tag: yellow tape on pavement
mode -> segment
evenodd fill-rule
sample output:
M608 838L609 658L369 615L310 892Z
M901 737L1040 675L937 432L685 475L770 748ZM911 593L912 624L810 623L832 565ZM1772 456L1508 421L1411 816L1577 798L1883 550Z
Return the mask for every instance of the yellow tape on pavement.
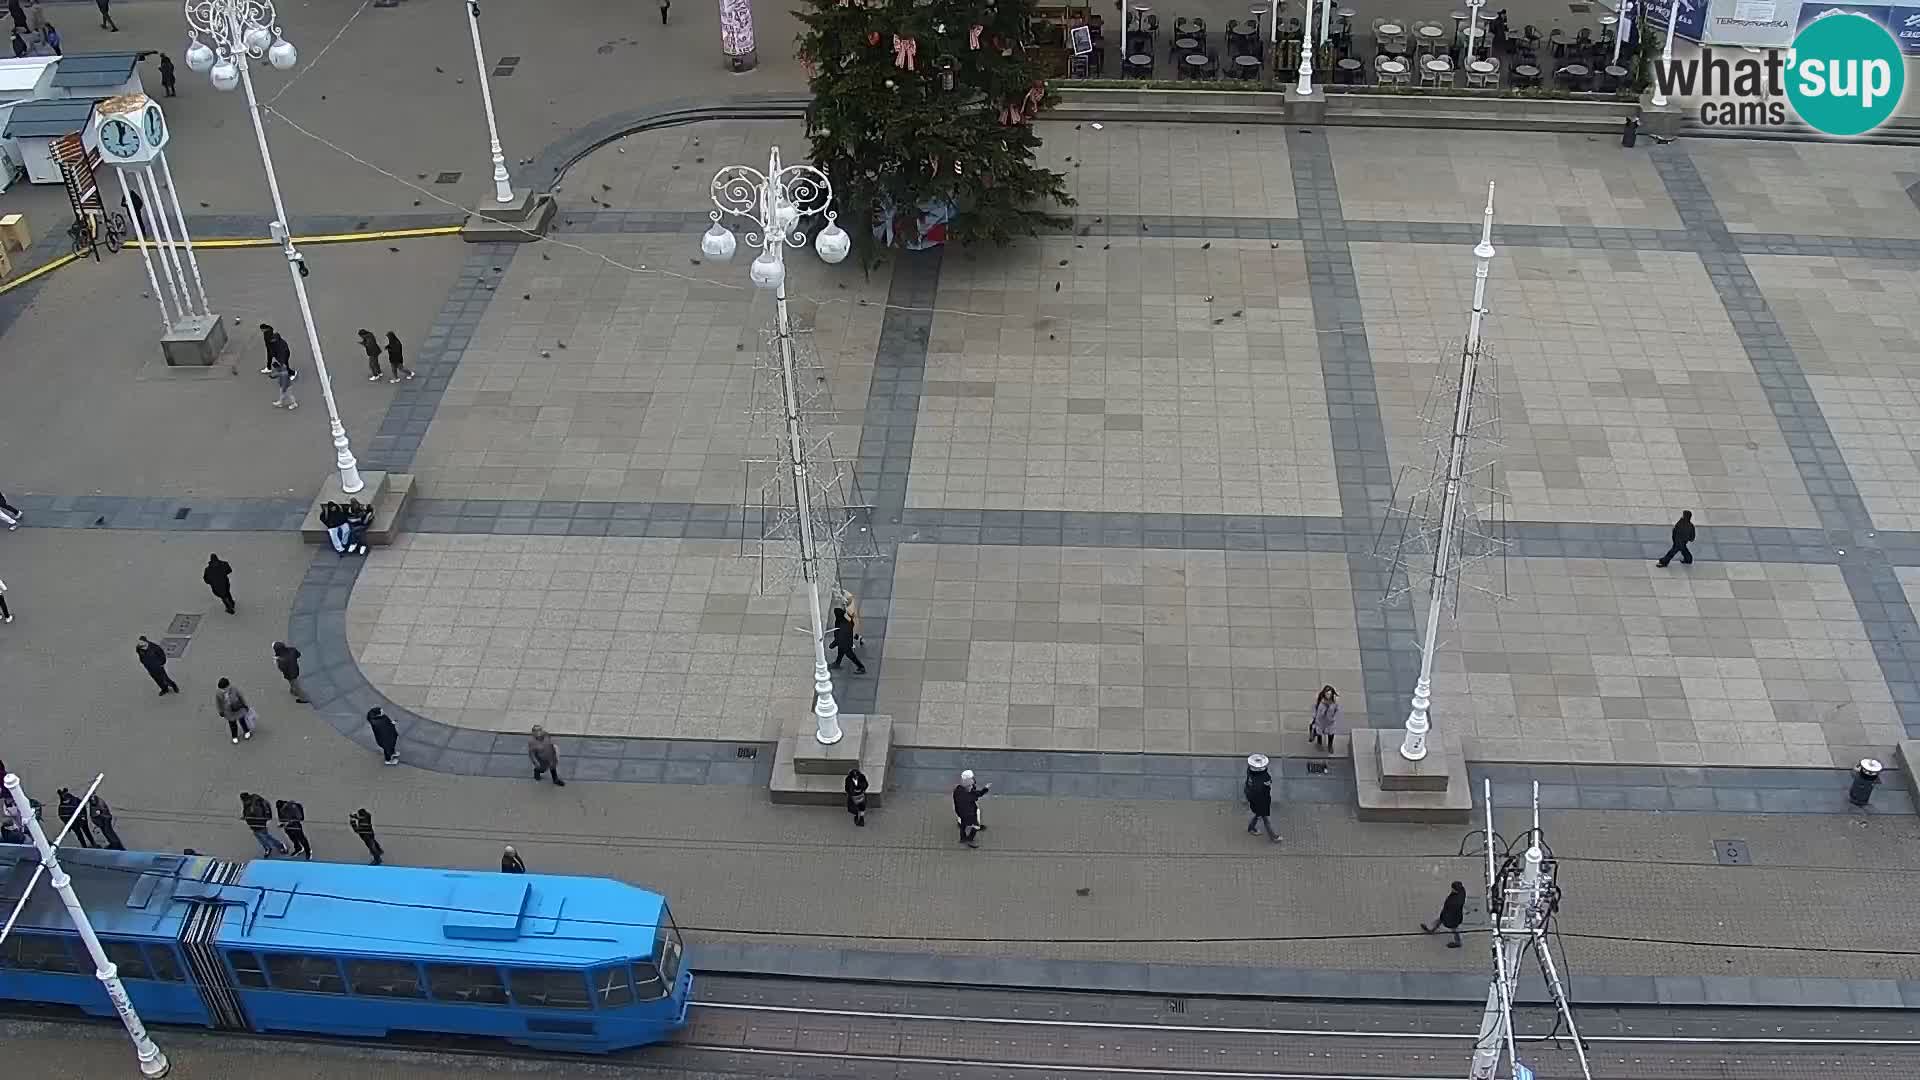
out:
M12 280L0 283L0 295L30 282L79 258L77 254L69 253L31 270Z

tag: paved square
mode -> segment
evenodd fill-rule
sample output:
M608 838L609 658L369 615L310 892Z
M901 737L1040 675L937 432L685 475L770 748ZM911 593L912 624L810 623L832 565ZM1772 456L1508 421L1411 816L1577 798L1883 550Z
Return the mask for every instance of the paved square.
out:
M1349 220L1479 222L1489 181L1496 181L1496 220L1502 224L1661 228L1679 228L1679 218L1647 156L1621 153L1616 141L1571 134L1520 134L1506 131L1412 130L1397 128L1330 128L1326 134L1332 149L1343 212Z
M1717 208L1732 231L1875 238L1880 237L1920 238L1920 214L1906 188L1920 182L1920 154L1911 149L1854 145L1841 141L1803 143L1744 140L1698 140L1688 150L1709 185Z
M538 723L557 733L758 741L778 738L783 719L808 713L812 697L812 665L804 592L768 595L756 589L756 566L742 559L737 542L410 534L364 568L348 609L349 641L368 680L395 701L455 726L518 732Z
M1920 406L1920 273L1907 265L1861 259L1813 257L1754 256L1748 261L1799 361L1863 499L1880 529L1920 530Z
M1084 219L1109 213L1217 217L1292 218L1297 213L1283 127L1268 125L1183 124L1108 122L1096 127L1089 123L1046 122L1034 126L1042 141L1036 163L1065 175L1069 193L1078 201L1072 212Z
M1477 760L1574 761L1650 764L1844 765L1880 752L1903 735L1891 699L1839 571L1831 566L1700 562L1660 569L1648 562L1514 558L1506 565L1512 600L1502 603L1474 590L1463 591L1458 622L1443 631L1444 651L1436 661L1434 721L1472 735L1469 756Z
M1598 522L1666 521L1690 507L1701 523L1813 526L1819 524L1764 393L1695 254L1580 251L1506 246L1491 267L1486 334L1500 387L1500 431L1479 452L1501 466L1515 519ZM1395 468L1430 464L1419 421L1423 410L1441 409L1444 431L1451 421L1451 397L1429 406L1438 356L1456 357L1467 329L1474 261L1470 251L1438 246L1353 244L1353 255Z
M576 236L516 255L440 405L416 461L423 496L446 499L638 500L740 504L744 458L771 456L773 444L752 432L749 415L756 393L768 393L758 374L774 302L748 283L744 266L710 265L700 259L696 236L655 234L640 237ZM888 279L884 270L869 278L848 265L830 269L809 253L796 253L788 260L792 315L800 325L818 325L814 342L825 364L841 426L832 427L836 453L853 455Z
M896 717L896 740L913 745L1235 754L1306 750L1305 726L1314 696L1324 683L1343 688L1347 713L1362 717L1354 614L1342 555L1051 548L913 544L900 547L877 709Z
M1217 240L1056 237L1002 250L950 255L943 268L908 493L909 506L1226 514L1337 515L1339 509L1317 340L1299 245Z
M784 165L810 161L810 144L802 121L716 121L656 129L629 135L602 147L569 171L558 191L565 205L574 210L593 210L597 204L608 207L686 211L704 214L712 208L709 195L714 172L727 165L744 165L764 171L771 146L780 145Z

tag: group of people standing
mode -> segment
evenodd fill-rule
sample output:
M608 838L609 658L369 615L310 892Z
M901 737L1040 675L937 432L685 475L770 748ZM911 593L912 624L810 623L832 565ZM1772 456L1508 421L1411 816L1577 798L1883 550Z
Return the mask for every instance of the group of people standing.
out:
M58 808L61 822L73 821L70 834L86 848L103 847L114 850L127 850L116 829L112 810L103 798L95 794L86 797L82 814L82 799L67 787L58 788ZM0 798L0 844L24 844L29 842L27 828L10 799ZM37 800L30 800L30 806L37 821L42 819L42 804Z
M260 326L265 354L265 363L260 373L272 378L279 389L279 395L272 405L292 410L299 406L291 387L300 374L293 364L289 342L270 324L261 322ZM387 332L384 345L369 329L362 328L358 332L359 341L366 353L370 370L369 381L377 381L383 377L381 362L383 352L390 369L388 377L391 384L413 379L416 374L406 365L403 345L395 332Z
M243 791L239 794L241 818L260 846L265 858L283 856L312 860L313 848L305 830L306 815L303 805L295 800L281 799L270 802L262 794ZM376 836L371 812L362 807L348 816L349 827L364 844L370 856L370 865L382 865L384 860L384 849ZM273 834L270 827L277 822L286 837L285 842Z

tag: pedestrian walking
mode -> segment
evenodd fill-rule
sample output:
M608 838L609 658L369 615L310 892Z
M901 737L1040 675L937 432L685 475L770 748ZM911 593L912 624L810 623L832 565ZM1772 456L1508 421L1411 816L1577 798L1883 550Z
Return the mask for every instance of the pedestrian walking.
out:
M101 28L110 30L112 32L120 32L110 13L110 0L94 0L101 14L102 19Z
M175 69L169 55L162 53L159 64L159 73L162 84L164 95L170 98L176 96L176 80Z
M117 833L111 809L102 797L96 794L88 798L88 814L94 828L98 830L108 849L126 851L126 847Z
M661 17L661 25L665 27L668 23L668 18L671 5L671 0L660 0L659 6Z
M304 829L304 806L296 801L283 799L274 801L275 811L282 829L286 835L294 856L311 860L312 848Z
M960 842L971 848L977 848L976 835L986 827L981 822L978 804L980 799L989 794L991 787L978 784L972 770L964 770L961 775L960 782L953 790L953 804L959 830Z
M390 766L399 764L397 752L398 731L393 721L386 715L381 707L376 706L367 710L366 719L375 740L383 755L383 764Z
M396 333L388 331L385 339L387 356L391 372L390 383L399 383L402 377L410 381L416 374L406 366L402 344Z
M559 756L557 747L543 726L535 725L531 729L527 745L527 754L533 765L533 778L539 780L550 771L552 775L552 781L555 786L564 786L559 769Z
M275 408L297 409L298 405L297 399L290 389L293 376L290 368L282 361L276 359L270 362L270 370L279 391L278 396L272 403Z
M276 360L287 368L289 379L297 379L298 374L291 362L291 349L285 338L270 324L262 323L260 325L267 362L260 373L267 375L273 375Z
M63 823L71 820L70 833L78 838L84 847L91 848L99 847L90 826L87 814L83 812L81 800L68 788L62 787L57 790L59 815Z
M222 602L227 613L235 614L235 602L232 594L230 581L233 570L232 566L223 560L216 554L210 554L209 560L203 571L203 581L210 589L213 595Z
M277 670L287 682L290 693L298 703L308 703L309 700L300 682L300 670L299 661L302 655L297 648L276 640L271 647Z
M272 811L268 802L262 795L242 791L239 796L242 810L242 819L260 845L264 856L270 858L276 855L288 855L288 848L270 832L268 827L272 820Z
M143 667L159 688L159 697L169 692L179 692L180 688L167 672L166 665L167 657L162 647L142 635L137 638L136 655Z
M1435 922L1430 926L1424 922L1420 924L1422 931L1431 934L1443 928L1451 932L1452 938L1447 947L1460 948L1462 944L1459 928L1463 922L1467 895L1466 885L1459 881L1454 881Z
M350 828L362 841L371 855L371 865L383 865L384 849L380 844L375 833L372 815L364 807L351 814L349 820Z
M4 580L0 580L0 623L9 624L14 620L5 596L7 589Z
M526 874L526 869L524 861L512 845L506 845L502 852L500 867L502 873L515 874Z
M1334 740L1341 718L1341 708L1338 702L1338 692L1330 685L1325 685L1317 696L1311 714L1310 735L1316 746L1321 746L1330 754L1334 748Z
M8 502L5 497L3 492L0 492L0 520L7 524L9 531L17 530L19 519L24 517L23 512Z
M845 779L846 805L847 811L854 819L856 826L864 827L868 796L869 780L856 763L850 770Z
M231 743L238 744L243 737L250 740L257 717L238 688L233 686L228 678L218 679L215 698L216 710L227 722Z
M1271 824L1273 779L1269 770L1270 762L1266 755L1256 753L1247 757L1247 772L1243 790L1246 803L1251 814L1246 830L1250 834L1256 834L1262 826L1270 841L1277 844L1281 839Z
M1682 511L1681 517L1674 524L1671 531L1672 546L1657 562L1657 567L1667 567L1675 554L1679 554L1684 564L1691 564L1693 560L1689 547L1696 537L1695 527L1691 519L1691 510Z
M843 660L850 660L855 665L857 673L864 674L866 670L864 664L854 652L856 633L855 626L844 607L835 607L833 611L834 625L832 631L831 643L835 654L834 660L829 664L829 668L838 669Z
M381 363L382 355L382 347L378 338L368 329L363 328L358 331L359 341L366 355L369 369L368 381L379 381L383 376Z

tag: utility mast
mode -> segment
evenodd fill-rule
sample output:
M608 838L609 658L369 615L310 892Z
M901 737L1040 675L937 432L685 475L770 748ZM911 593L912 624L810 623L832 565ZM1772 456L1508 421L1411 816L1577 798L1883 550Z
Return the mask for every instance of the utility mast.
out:
M1513 845L1502 845L1494 829L1491 781L1482 783L1486 817L1488 908L1492 926L1490 941L1494 973L1471 1063L1470 1080L1496 1080L1503 1047L1513 1076L1522 1074L1511 1017L1523 960L1529 945L1568 1034L1586 1080L1592 1080L1584 1048L1546 938L1559 905L1560 892L1555 880L1557 866L1540 824L1538 781L1532 785L1532 828L1521 838L1526 844L1523 855L1512 855Z

